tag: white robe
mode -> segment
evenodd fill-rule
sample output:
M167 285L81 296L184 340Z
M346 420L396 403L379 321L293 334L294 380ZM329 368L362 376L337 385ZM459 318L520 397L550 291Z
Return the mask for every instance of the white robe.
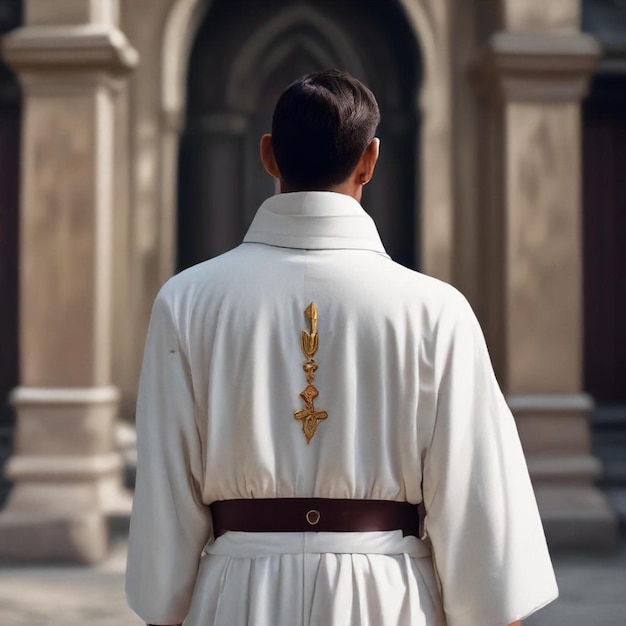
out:
M480 327L466 299L451 286L398 265L387 257L373 222L353 198L329 191L274 195L261 206L242 244L232 251L184 271L167 282L155 301L146 347L137 408L138 468L128 554L127 591L130 606L148 623L203 626L499 626L525 617L557 597L557 588L515 423L496 382ZM215 500L277 497L353 498L424 502L426 538L402 537L401 531L366 533L228 533L213 541L209 504ZM304 308L314 301L319 314L315 408L329 412L308 445L294 412L304 407L299 395L306 385L299 334L308 328Z

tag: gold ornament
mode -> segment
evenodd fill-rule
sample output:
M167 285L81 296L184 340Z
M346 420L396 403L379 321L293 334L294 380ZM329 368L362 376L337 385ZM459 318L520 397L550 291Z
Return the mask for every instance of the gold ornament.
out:
M319 337L317 329L318 313L316 306L312 301L304 311L309 323L309 331L303 330L301 334L301 348L306 358L303 368L308 385L300 394L305 404L305 408L294 413L294 418L302 423L303 432L308 444L316 432L319 422L326 419L329 414L325 411L316 410L314 404L315 399L320 393L313 384L318 366L314 359L319 343Z

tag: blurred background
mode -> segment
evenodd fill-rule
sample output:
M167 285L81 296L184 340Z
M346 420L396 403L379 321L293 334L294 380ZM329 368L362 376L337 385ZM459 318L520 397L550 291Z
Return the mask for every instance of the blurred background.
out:
M45 589L64 571L70 588L105 575L120 608L124 544L134 477L134 407L139 368L151 305L160 286L175 272L239 244L260 202L274 191L257 158L259 135L270 130L272 108L281 90L303 73L333 67L349 70L375 92L381 108L381 161L363 199L391 256L405 265L455 284L469 299L483 326L498 378L517 420L550 546L561 557L570 613L555 613L537 624L573 624L571 610L588 586L595 617L580 624L626 624L626 617L598 616L597 607L626 602L610 591L626 570L623 539L626 523L626 0L0 0L0 464L0 575L13 624L54 624L50 619L27 613L14 597L32 585ZM48 569L69 563L82 564L88 569ZM599 594L585 582L591 576L602 589ZM23 570L7 563L37 564Z

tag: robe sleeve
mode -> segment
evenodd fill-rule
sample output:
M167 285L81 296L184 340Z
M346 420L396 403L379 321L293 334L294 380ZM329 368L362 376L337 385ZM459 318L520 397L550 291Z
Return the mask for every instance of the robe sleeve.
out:
M525 460L514 420L495 378L481 329L468 302L455 291L440 316L435 344L434 365L437 388L436 418L432 441L424 459L423 492L426 512L425 529L432 543L435 566L441 589L448 626L501 626L522 619L556 598L558 590Z
M211 520L209 511L201 498L203 475L200 439L196 424L189 366L181 344L164 287L157 298L152 311L139 386L136 421L137 433L137 474L130 528L126 581L126 590L129 606L145 621L151 624L181 624L188 611L202 550L211 535Z

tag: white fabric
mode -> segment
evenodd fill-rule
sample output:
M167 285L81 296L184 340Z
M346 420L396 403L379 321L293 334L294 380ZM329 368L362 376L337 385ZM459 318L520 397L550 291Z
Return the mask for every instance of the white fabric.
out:
M467 301L451 286L395 264L386 255L373 222L354 199L327 191L276 195L262 204L242 245L224 255L190 268L168 281L155 301L146 347L137 408L138 468L128 556L127 591L130 605L148 623L194 626L500 626L524 617L557 597L557 588L515 424L494 377L481 330ZM427 540L390 533L227 533L213 542L208 505L217 499L315 497L425 502ZM316 409L329 411L309 445L292 413L304 407L299 394L305 386L299 333L307 327L304 309L312 300L320 311Z

